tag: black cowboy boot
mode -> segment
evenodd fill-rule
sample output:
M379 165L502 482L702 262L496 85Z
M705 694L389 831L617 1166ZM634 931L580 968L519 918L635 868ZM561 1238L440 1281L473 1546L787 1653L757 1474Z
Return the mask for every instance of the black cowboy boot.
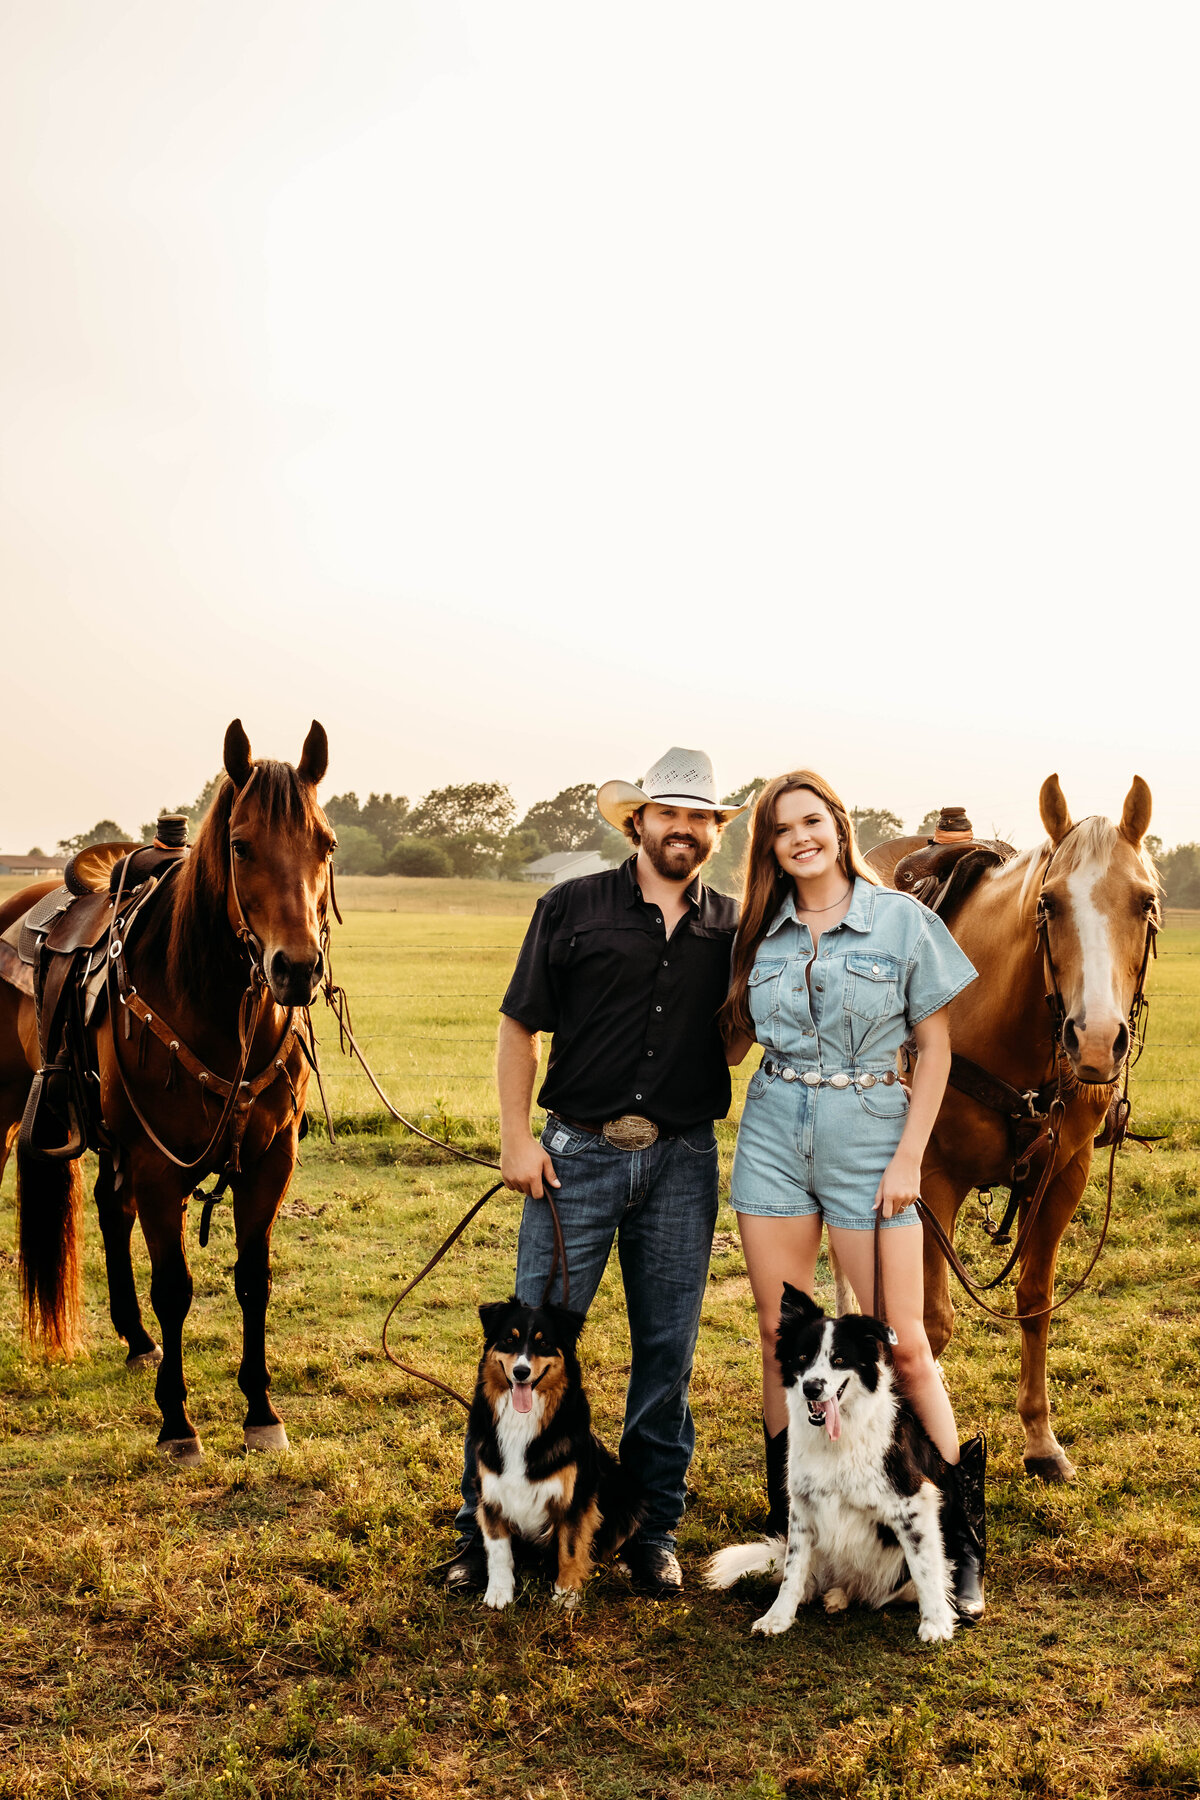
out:
M772 1438L763 1419L763 1431L766 1465L766 1482L769 1510L766 1534L771 1537L787 1538L790 1507L787 1476L788 1454L788 1430L786 1426Z
M947 1556L954 1565L954 1602L963 1624L974 1624L982 1617L985 1607L983 1588L986 1548L985 1478L986 1466L986 1439L980 1434L961 1446L959 1463L947 1469L948 1480L943 1515L943 1528Z

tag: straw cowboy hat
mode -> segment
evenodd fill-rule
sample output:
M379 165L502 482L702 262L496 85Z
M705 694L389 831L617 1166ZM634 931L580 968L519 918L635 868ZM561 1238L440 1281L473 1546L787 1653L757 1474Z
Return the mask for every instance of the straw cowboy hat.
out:
M642 779L640 785L617 779L606 782L598 790L597 805L602 816L617 829L623 829L628 816L647 803L711 811L725 824L737 817L751 803L749 799L740 806L723 806L718 797L711 760L705 752L673 746L657 761Z

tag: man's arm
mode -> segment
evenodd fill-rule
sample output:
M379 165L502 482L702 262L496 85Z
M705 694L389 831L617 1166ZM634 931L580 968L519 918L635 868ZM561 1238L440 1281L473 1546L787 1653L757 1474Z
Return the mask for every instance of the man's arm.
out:
M530 1112L540 1056L540 1034L528 1030L515 1019L502 1014L498 1033L496 1070L501 1122L501 1176L508 1189L542 1199L544 1182L556 1188L560 1185L550 1158L530 1132Z

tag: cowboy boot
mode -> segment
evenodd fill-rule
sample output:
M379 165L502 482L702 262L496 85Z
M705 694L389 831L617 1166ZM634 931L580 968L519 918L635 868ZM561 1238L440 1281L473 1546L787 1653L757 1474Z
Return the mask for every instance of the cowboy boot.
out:
M788 1430L786 1426L772 1438L763 1419L763 1431L766 1465L766 1484L769 1510L766 1530L769 1537L787 1538L790 1505L788 1487Z
M985 1607L983 1588L986 1548L985 1478L986 1466L986 1439L980 1434L961 1446L959 1464L947 1468L948 1479L943 1519L946 1552L954 1567L954 1603L963 1623L974 1624L982 1617Z

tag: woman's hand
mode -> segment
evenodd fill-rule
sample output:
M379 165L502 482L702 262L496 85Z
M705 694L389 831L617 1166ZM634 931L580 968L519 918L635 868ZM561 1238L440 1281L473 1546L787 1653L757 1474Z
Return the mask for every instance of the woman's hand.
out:
M890 1219L920 1198L920 1182L921 1158L899 1148L885 1170L878 1187L874 1207L884 1219Z

